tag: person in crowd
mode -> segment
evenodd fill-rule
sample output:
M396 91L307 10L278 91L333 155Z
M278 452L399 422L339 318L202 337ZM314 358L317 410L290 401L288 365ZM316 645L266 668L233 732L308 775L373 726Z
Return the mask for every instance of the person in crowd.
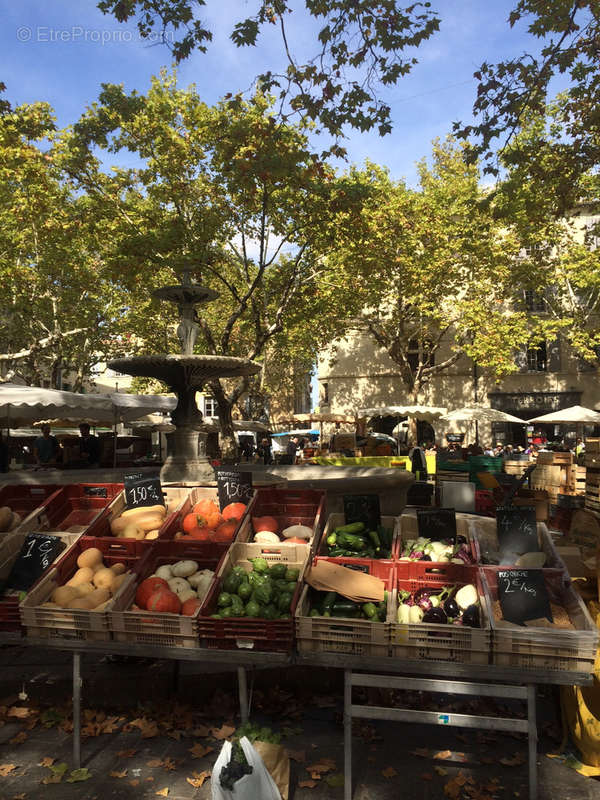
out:
M484 448L484 454L485 456L494 457L495 455L495 451L491 443Z
M298 436L293 436L287 444L285 458L285 462L282 461L282 463L291 464L296 464L296 455L298 447L299 441L300 441Z
M506 444L503 451L503 454L505 458L510 459L512 456L514 451L513 446L512 444Z
M240 453L242 461L247 462L251 462L254 452L252 441L248 438L244 437L240 444Z
M90 433L90 425L87 423L82 423L79 425L80 437L80 466L84 466L95 467L99 466L100 458L100 443L98 438Z
M51 435L51 428L47 423L41 426L42 435L36 438L34 444L34 454L37 465L44 466L51 466L57 463L60 451L59 443L55 436Z
M426 481L428 477L425 451L421 447L417 446L411 449L409 453L409 457L411 461L411 470L415 476L415 480Z
M257 449L257 453L263 464L268 465L272 463L273 459L272 454L272 450L270 440L265 436L261 441L261 442Z

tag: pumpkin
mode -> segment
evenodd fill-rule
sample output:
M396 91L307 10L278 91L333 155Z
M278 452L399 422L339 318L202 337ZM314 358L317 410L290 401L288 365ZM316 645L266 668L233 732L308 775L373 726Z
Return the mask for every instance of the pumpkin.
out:
M232 541L239 522L235 520L228 520L230 521L225 521L218 525L215 531L214 540L220 542L228 542Z
M253 528L255 532L264 531L270 531L277 534L279 526L277 520L271 516L263 516L261 517L253 517L252 520Z
M208 541L212 538L213 532L212 530L205 526L197 526L190 530L187 536L181 538L188 538L200 541Z
M182 523L182 528L185 533L189 533L193 528L198 527L199 523L198 521L198 517L193 511L184 517Z
M181 610L181 603L177 595L168 589L160 589L152 594L147 601L146 610L151 611L179 614Z
M167 581L162 578L155 576L151 576L140 583L136 591L135 600L136 604L142 608L146 608L146 604L149 598L160 589L167 590L169 589Z
M203 516L212 512L216 512L221 513L219 508L213 499L209 498L205 498L200 500L193 506L192 511L197 514Z
M223 509L222 514L224 520L240 520L246 511L247 507L245 504L238 502L234 502L229 504Z
M202 601L196 597L192 597L183 603L181 609L181 614L187 616L193 616L196 612L202 605Z

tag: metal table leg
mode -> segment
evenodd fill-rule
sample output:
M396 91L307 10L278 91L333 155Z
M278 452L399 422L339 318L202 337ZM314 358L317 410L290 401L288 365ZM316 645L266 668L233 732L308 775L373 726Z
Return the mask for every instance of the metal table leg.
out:
M344 800L351 800L352 796L352 691L351 670L345 670L344 673L344 778Z
M240 713L242 724L248 722L249 713L248 704L247 675L244 667L237 667L239 699L240 705Z
M538 739L537 732L536 709L536 686L531 684L527 686L528 734L529 766L529 796L530 800L537 800L537 743Z
M81 653L74 650L73 655L73 756L74 768L77 769L81 767L81 689L82 683L81 678L80 665Z

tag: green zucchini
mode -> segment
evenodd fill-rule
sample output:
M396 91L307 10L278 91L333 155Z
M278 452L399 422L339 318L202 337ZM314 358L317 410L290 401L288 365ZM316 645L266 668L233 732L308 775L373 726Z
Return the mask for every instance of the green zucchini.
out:
M366 526L363 522L353 522L340 527L335 528L336 533L350 534L354 534L359 533L364 531Z

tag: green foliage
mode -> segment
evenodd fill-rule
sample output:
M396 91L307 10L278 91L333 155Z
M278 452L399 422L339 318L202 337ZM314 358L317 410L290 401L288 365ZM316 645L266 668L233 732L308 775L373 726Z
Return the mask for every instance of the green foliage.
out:
M404 55L405 51L416 49L439 29L439 18L429 2L416 2L404 7L394 0L305 0L303 10L288 0L259 1L252 16L232 22L231 40L238 47L259 46L259 36L266 26L278 26L282 46L282 64L257 76L255 85L262 93L274 93L289 114L298 113L304 120L313 120L323 129L338 137L346 124L363 131L376 127L381 136L392 131L390 107L377 97L378 85L393 85L418 62L413 55ZM100 10L122 22L136 18L140 37L155 39L158 30L163 43L169 46L178 64L195 50L205 52L213 34L201 20L194 18L194 0L102 0L97 4ZM315 49L306 60L294 52L293 27L286 24L292 13L320 26L313 45ZM198 5L207 6L207 0L201 0Z

